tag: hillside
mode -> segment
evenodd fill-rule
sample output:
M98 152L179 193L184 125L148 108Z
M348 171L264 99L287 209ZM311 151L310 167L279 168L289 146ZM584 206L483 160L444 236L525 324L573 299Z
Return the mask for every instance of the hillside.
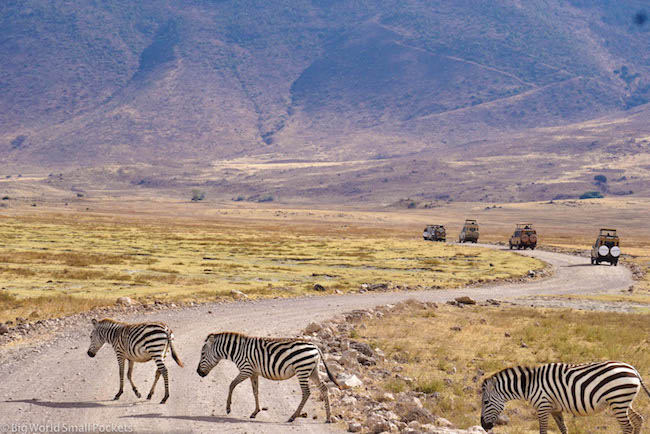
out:
M634 17L644 8L644 1L508 0L487 3L469 0L455 2L314 0L310 2L264 1L153 0L143 3L120 0L97 2L20 0L0 4L0 154L7 176L30 170L41 175L62 170L71 181L58 186L68 190L71 185L163 188L212 187L222 195L270 193L293 198L342 197L376 200L379 181L391 200L410 193L467 200L467 186L473 198L518 200L553 197L554 187L544 191L536 187L515 188L516 183L530 184L533 175L557 177L560 169L543 155L524 170L494 179L487 170L502 168L509 159L487 163L479 158L536 154L542 150L558 154L565 167L587 178L561 186L573 195L583 187L593 169L609 169L608 156L621 157L615 146L638 153L625 142L649 137L647 103L650 99L650 25ZM577 137L558 132L585 128L583 122L612 118L625 119L626 130L607 128ZM248 172L249 164L269 162L302 163L270 170ZM645 192L646 171L640 169L634 193ZM330 163L315 171L307 162ZM487 190L478 194L476 184Z

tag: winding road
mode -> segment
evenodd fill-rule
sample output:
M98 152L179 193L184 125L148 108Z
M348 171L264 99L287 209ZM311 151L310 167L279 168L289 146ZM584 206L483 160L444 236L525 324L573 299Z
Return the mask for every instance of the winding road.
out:
M627 267L591 266L587 258L537 250L519 252L549 262L555 269L554 275L546 279L522 283L501 284L452 290L388 293L372 293L221 304L204 304L187 309L158 312L120 318L131 321L158 320L168 323L176 335L175 345L186 367L180 369L169 356L165 361L169 370L171 396L166 405L158 405L164 390L160 383L151 402L134 396L127 381L120 401L111 401L119 384L115 355L110 348L103 348L93 360L87 356L91 326L70 327L44 344L18 350L1 349L0 360L0 432L33 432L48 425L64 432L64 428L85 428L85 432L230 432L235 433L336 432L337 427L323 424L323 406L313 393L305 408L308 413L318 415L318 419L299 419L293 424L284 423L297 406L300 395L296 379L277 383L266 380L260 382L261 406L270 408L260 413L255 420L247 419L254 406L250 382L240 384L233 396L233 413L225 415L225 401L229 384L238 371L230 362L221 362L208 377L200 378L196 373L201 347L206 335L212 332L230 330L265 336L297 335L309 322L328 319L342 312L410 299L443 302L462 295L469 295L477 300L494 299L514 301L518 298L538 295L591 294L621 291L634 283ZM154 372L153 364L137 364L134 371L134 382L145 395L152 383Z

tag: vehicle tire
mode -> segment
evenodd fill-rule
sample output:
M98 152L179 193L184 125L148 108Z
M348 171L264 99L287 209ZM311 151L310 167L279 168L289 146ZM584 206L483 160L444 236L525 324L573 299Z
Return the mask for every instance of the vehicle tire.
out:
M618 261L617 260L614 262L614 266L617 266Z
M534 250L536 246L531 246L531 250Z

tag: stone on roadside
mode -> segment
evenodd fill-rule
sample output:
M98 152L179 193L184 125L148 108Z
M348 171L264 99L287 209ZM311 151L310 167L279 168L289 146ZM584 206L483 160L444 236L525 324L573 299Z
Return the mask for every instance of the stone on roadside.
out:
M315 333L321 330L322 329L322 325L320 323L316 322L312 322L305 328L304 333L310 335Z
M341 375L337 378L337 379L339 383L343 389L349 389L360 386L364 383L355 375L345 374Z
M116 305L121 306L129 306L133 305L133 302L131 298L129 297L119 297L116 301Z
M326 291L325 287L319 284L315 284L313 287L313 290L317 291L322 292Z
M476 304L476 301L470 297L468 296L461 296L461 297L454 298L456 302L461 304L474 305Z
M9 328L6 324L2 323L1 325L0 323L0 335L6 334L9 333Z
M244 299L248 298L248 296L241 291L237 290L231 290L230 295L237 300Z
M362 430L362 426L360 423L356 422L350 422L348 426L348 432L359 432Z

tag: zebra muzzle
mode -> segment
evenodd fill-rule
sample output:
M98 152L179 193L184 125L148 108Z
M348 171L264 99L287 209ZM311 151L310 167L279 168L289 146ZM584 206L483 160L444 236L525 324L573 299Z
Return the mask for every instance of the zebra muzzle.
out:
M89 349L87 353L88 355L88 356L92 358L93 356L94 358L96 354L90 350Z
M197 372L199 376L204 377L208 374L206 373L202 371L201 372L200 366L198 369L197 367Z

